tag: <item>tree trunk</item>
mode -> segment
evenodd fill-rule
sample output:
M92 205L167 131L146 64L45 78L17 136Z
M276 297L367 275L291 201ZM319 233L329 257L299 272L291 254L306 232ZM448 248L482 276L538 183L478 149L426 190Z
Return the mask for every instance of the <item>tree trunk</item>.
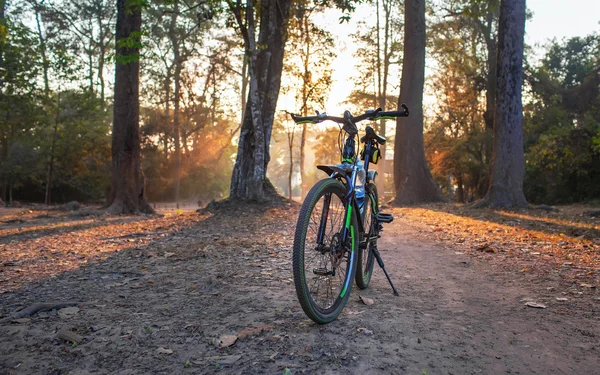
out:
M176 64L174 78L174 84L173 121L175 159L174 196L177 208L179 209L181 168L181 147L180 124L180 87L181 65L178 61Z
M179 11L177 2L175 2L173 11L171 15L171 20L169 26L169 37L173 50L173 61L175 68L173 78L174 82L173 115L173 130L175 154L174 179L174 199L176 203L176 207L179 208L181 169L181 154L180 119L181 80L182 64L179 41L176 34L177 17Z
M382 86L379 101L379 107L386 110L387 90L389 72L390 64L391 66L389 47L391 14L391 2L389 1L383 1L383 5L385 14L384 39L383 55L384 57L383 61ZM382 177L379 183L379 188L380 194L384 197L387 190L385 174L386 168L386 161L385 157L386 151L386 143L380 146L381 157L379 163L379 169L382 173ZM380 122L379 133L382 136L386 137L386 120L382 119Z
M491 164L493 144L494 112L496 107L497 83L497 42L496 37L493 32L493 26L498 14L498 9L496 8L487 14L487 20L483 31L487 50L487 67L488 71L486 83L486 109L484 113L485 128L484 147L485 162L488 166L488 173L483 177L485 186L489 184L489 177L491 173ZM482 198L485 193L479 195L478 198Z
M522 67L526 13L525 0L502 0L500 8L497 67L498 71L497 94L494 127L494 140L491 172L489 188L485 198L475 205L479 206L502 207L507 208L528 206L523 191L523 181L525 170L522 128L523 119L522 96Z
M155 213L147 202L144 195L144 177L141 165L141 143L139 123L139 47L123 48L119 46L119 41L129 37L140 38L141 24L142 20L140 6L132 5L130 0L117 0L116 47L116 55L114 101L114 112L112 134L112 163L111 190L108 201L108 211L114 213Z
M463 182L462 173L458 173L456 177L457 189L457 201L460 203L464 203L465 201L464 186Z
M46 183L45 200L45 205L50 205L51 201L51 190L53 174L55 154L56 142L57 132L60 119L60 90L57 94L57 101L55 118L53 130L52 141L50 153L50 159L48 165L47 179Z
M292 128L288 133L288 137L289 159L288 181L288 191L289 199L292 200L293 198L292 188L293 170L293 147L294 133L294 129Z
M425 16L425 0L405 0L405 9L404 57L403 62L401 87L399 103L406 103L410 111L409 118L397 118L394 161L394 180L396 191L395 204L401 204L421 202L445 201L438 186L434 183L427 164L424 151L423 130L423 99L426 33Z
M275 110L280 87L283 64L284 47L286 39L285 27L290 14L290 0L261 0L260 29L258 41L255 40L254 11L254 1L248 0L246 10L246 24L241 21L241 9L237 8L234 11L238 23L241 27L249 60L249 67L250 83L248 99L238 145L238 151L232 177L230 191L230 197L234 199L249 200L263 200L265 196L265 187L269 185L266 180L267 167L270 160L269 149Z
M302 92L303 108L303 116L308 116L308 102L309 98L308 87L310 82L311 72L309 65L309 61L311 49L311 37L309 31L309 19L305 12L303 12L301 23L302 25L302 31L304 35L304 41L306 48L306 52L304 55L304 68ZM307 124L302 124L301 140L300 145L300 164L301 186L301 200L303 201L308 191L307 181L306 177L305 154L307 130Z
M243 122L245 115L246 104L247 96L247 92L249 80L248 75L248 60L249 58L246 52L243 59L242 71L241 92L241 100L242 116L240 122Z

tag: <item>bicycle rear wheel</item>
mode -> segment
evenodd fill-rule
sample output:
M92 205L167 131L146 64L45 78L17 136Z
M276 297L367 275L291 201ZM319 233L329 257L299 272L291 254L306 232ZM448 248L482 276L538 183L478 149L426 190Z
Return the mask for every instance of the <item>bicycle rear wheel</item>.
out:
M363 214L362 212L363 227L365 231L363 239L360 244L358 254L357 261L356 284L361 289L365 289L368 287L373 271L375 259L372 248L376 246L378 235L378 229L375 217L378 211L378 195L376 186L373 184L368 184L366 188L366 193Z
M309 318L320 324L331 322L340 314L350 295L356 270L358 242L358 224L351 207L347 214L346 189L342 183L333 179L325 179L318 182L309 192L302 206L296 228L293 251L293 271L296 290L299 301L304 311ZM341 237L344 227L348 228L349 237L345 244Z

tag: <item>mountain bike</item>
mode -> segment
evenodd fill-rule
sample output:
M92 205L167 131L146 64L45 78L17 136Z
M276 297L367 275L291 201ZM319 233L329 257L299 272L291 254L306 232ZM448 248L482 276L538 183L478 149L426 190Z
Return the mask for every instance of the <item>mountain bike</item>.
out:
M402 103L403 111L384 112L380 107L355 117L345 110L343 117L336 117L317 112L316 116L302 117L291 115L296 124L332 121L340 125L338 141L342 163L335 165L317 165L318 169L330 176L317 182L308 193L301 208L296 227L293 250L293 270L295 286L299 301L307 317L320 324L329 323L337 318L348 301L354 280L360 289L367 288L371 279L375 260L382 269L395 295L399 295L390 278L377 248L377 241L383 228L382 224L393 222L393 215L379 212L378 192L375 183L377 172L369 169L369 163L377 163L381 156L379 146L386 142L386 138L377 134L371 126L367 126L365 134L359 141L364 145L361 152L357 153L358 122L368 120L392 119L409 115L408 107Z

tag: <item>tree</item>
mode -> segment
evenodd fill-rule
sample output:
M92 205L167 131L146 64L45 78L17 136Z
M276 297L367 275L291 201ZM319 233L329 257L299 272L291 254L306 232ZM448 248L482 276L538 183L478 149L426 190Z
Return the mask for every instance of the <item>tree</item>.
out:
M524 35L526 16L526 9L525 0L502 0L500 6L497 65L498 73L496 111L495 109L493 152L490 181L487 195L475 205L479 207L485 206L509 208L529 206L523 192L523 182L525 170L522 129L523 121L522 90Z
M146 201L144 193L144 177L141 166L141 155L139 121L139 50L141 46L141 27L142 19L141 14L142 2L137 0L117 0L116 47L116 67L114 95L114 111L112 135L112 162L111 189L107 204L109 212L118 213L153 213L153 210Z
M238 151L231 181L230 197L234 199L243 199L262 200L265 195L265 187L269 188L266 177L267 166L270 160L269 149L276 105L280 88L283 65L284 48L286 40L285 28L290 14L291 0L262 0L256 8L253 0L248 0L244 10L240 1L235 3L228 1L229 8L235 18L243 37L249 69L250 83L247 103L238 144ZM258 39L256 33L256 20L258 8L260 17Z
M477 176L473 180L478 188L472 192L477 199L484 198L489 184L489 173L493 144L493 126L496 96L497 71L496 66L498 17L499 11L499 1L461 0L449 0L442 3L438 20L431 26L434 54L438 63L442 66L442 70L446 70L450 67L457 68L463 72L471 83L472 89L476 90L480 98L472 104L483 108L484 132L481 136L471 137L469 141L471 149L481 149L483 153L477 153L478 163L484 167L475 171ZM473 61L465 66L453 66L452 61L462 57ZM444 80L443 76L438 76L435 80Z
M304 0L295 2L293 9L294 17L291 18L288 30L289 39L287 44L286 57L284 62L287 84L282 90L287 91L295 91L296 102L300 109L301 116L308 116L316 110L323 110L332 82L332 75L331 62L335 57L333 36L329 32L320 28L311 21L312 15L323 10L325 5L311 7L308 1ZM307 124L303 124L300 136L300 158L299 162L301 181L301 197L303 200L308 190L308 186L305 161L306 155ZM288 142L291 159L293 142ZM290 182L293 169L290 165Z
M420 202L443 201L443 197L438 186L434 183L425 158L423 135L423 93L424 83L426 31L425 18L425 0L405 0L405 10L404 57L402 71L401 89L398 104L406 103L410 110L410 117L397 119L394 160L394 182L396 191L395 204L402 204Z
M357 56L363 56L357 65L357 74L354 79L355 89L349 96L349 102L361 111L367 108L375 108L379 107L389 111L398 101L397 95L390 95L392 84L397 84L399 77L399 69L395 69L394 65L398 65L401 60L402 52L402 35L404 24L403 15L400 10L403 3L399 0L378 0L374 2L376 21L375 25L364 29L360 28L356 33L352 35L354 41L360 46L357 51ZM380 195L392 189L390 168L386 166L386 149L391 142L380 146L382 157L378 163L377 169L381 177L378 183ZM391 139L387 125L386 120L382 119L375 127L378 134Z
M526 167L524 183L524 193L530 202L551 204L576 202L596 199L600 198L600 125L597 120L600 116L600 68L598 51L600 51L600 34L595 33L584 37L576 37L559 41L553 41L547 48L546 53L539 66L527 68L526 79L528 92L527 96L531 98L525 106L524 121L524 140Z

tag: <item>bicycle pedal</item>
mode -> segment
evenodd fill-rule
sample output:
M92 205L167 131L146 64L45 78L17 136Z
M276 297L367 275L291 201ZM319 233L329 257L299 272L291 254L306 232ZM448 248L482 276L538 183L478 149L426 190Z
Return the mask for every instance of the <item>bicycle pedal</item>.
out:
M335 275L333 271L328 271L324 268L316 268L318 269L313 269L313 273L320 276L333 276Z
M381 213L376 215L376 220L380 223L391 223L394 219L395 218L391 215L393 214L385 214Z

